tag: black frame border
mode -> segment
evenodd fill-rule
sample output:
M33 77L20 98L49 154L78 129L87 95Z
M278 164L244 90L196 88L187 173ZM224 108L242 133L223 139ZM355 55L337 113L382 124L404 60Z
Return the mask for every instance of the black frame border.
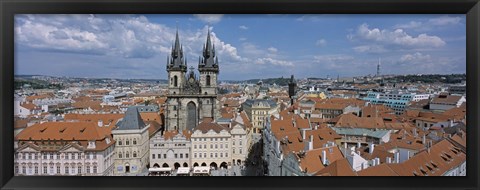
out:
M459 189L466 190L479 188L478 147L478 138L480 134L478 129L479 109L478 99L480 90L478 85L479 79L480 5L479 0L295 0L248 0L240 2L233 0L205 0L201 1L189 0L75 0L0 0L0 34L1 38L0 51L1 64L0 69L1 84L0 89L0 157L0 189L134 189L157 189L161 188L170 189L241 189L245 188L266 189L382 189ZM14 14L43 14L69 13L84 14L98 13L113 14L133 14L137 13L148 14L219 13L226 14L300 14L441 14L466 14L467 22L467 94L469 98L467 106L467 119L469 128L467 143L468 150L467 157L467 177L430 177L424 178L402 177L353 177L315 178L305 177L301 178L281 177L244 177L240 178L226 177L207 178L203 177L176 178L118 177L13 177L13 126L13 113L14 45L13 41Z

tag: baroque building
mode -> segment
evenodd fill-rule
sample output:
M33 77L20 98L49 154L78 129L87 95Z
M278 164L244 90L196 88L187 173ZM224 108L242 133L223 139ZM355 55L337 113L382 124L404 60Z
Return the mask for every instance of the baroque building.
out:
M183 52L183 48L180 43L177 30L175 41L170 55L167 59L168 84L168 92L166 104L166 122L165 129L168 131L176 130L181 131L194 129L203 118L210 118L214 119L219 117L218 110L219 104L217 98L217 77L219 72L218 59L215 54L215 48L210 39L210 31L208 31L207 40L203 48L203 54L199 58L198 69L199 73L199 77L195 74L193 66L187 74L187 62Z

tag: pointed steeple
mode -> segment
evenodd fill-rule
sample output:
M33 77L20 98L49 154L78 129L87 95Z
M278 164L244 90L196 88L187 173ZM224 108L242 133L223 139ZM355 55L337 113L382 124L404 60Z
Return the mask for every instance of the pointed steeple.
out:
M218 58L216 58L215 51L215 47L211 40L210 32L210 28L208 27L207 35L207 39L205 44L203 47L203 59L202 57L200 61L199 59L199 71L211 71L218 72Z
M183 56L183 48L180 43L178 31L178 27L177 27L175 40L172 46L171 55L171 59L167 60L169 61L167 64L167 71L174 70L186 71L186 68Z

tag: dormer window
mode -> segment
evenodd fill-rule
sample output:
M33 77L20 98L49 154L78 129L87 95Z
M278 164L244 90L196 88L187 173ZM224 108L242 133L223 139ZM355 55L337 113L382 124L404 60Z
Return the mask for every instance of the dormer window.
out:
M92 149L96 148L95 141L89 141L88 144L87 149Z

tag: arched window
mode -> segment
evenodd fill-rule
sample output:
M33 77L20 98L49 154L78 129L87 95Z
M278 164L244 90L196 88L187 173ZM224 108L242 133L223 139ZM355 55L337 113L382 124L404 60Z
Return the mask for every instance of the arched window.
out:
M136 139L133 139L133 145L136 145L137 143Z
M129 152L126 152L126 158L129 158Z
M210 75L207 75L206 78L206 86L210 86L210 82L211 78Z
M122 145L122 141L120 139L118 142L118 145Z
M175 75L173 79L174 81L174 87L177 87L178 83L177 84L178 80L178 77L176 76Z
M133 157L136 158L137 157L137 153L135 152L133 152Z
M122 158L122 154L123 153L119 152L118 157L121 158Z
M129 140L127 138L126 142L126 145L129 145Z

